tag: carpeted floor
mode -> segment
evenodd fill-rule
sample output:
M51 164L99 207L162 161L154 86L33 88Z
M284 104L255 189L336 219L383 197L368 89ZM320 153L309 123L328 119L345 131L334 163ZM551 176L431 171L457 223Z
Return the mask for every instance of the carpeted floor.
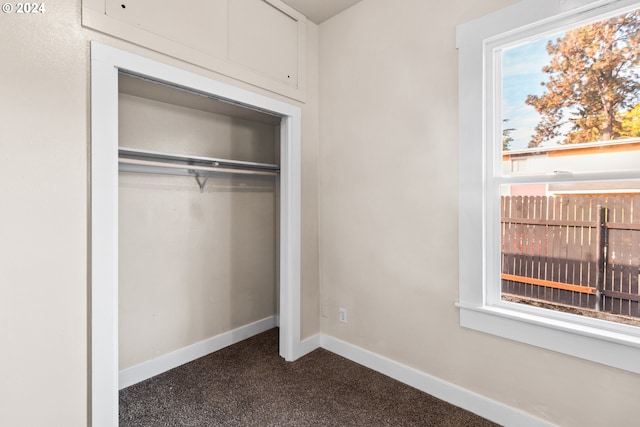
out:
M278 329L273 329L217 352L120 391L120 426L310 426L495 426L495 424L320 348L293 363L286 362L278 356Z

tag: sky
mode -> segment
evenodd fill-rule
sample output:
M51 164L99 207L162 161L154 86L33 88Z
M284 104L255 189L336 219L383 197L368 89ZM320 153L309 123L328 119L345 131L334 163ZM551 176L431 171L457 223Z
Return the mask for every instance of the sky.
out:
M540 84L547 81L547 76L542 71L542 67L550 63L551 58L546 49L547 41L561 37L562 33L518 46L502 50L502 81L503 85L502 102L502 118L510 120L503 124L504 128L514 128L510 136L515 140L509 145L511 150L526 149L528 144L541 117L532 106L526 105L525 101L528 95L541 95L544 91L544 87ZM548 146L554 142L544 142L542 146Z
M542 95L546 88L541 84L548 81L548 75L543 72L542 68L550 63L552 58L546 51L546 46L549 41L555 41L565 36L566 32L559 32L541 39L528 42L521 45L506 48L501 51L502 73L502 120L509 120L503 124L503 129L514 129L509 133L513 140L508 147L512 150L526 149L542 116L531 106L526 105L525 101L529 95ZM550 141L542 141L541 146L547 147L557 145L565 137L562 136ZM560 131L566 134L571 131L571 123L565 123ZM640 67L635 71L640 75Z

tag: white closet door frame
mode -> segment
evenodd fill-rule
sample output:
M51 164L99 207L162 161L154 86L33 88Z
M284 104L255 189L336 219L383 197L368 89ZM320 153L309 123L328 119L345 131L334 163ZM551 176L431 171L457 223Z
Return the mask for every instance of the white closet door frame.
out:
M91 252L90 256L91 286L91 416L93 427L118 426L118 72L123 71L234 101L240 104L274 113L283 118L281 126L280 225L280 354L286 361L293 361L304 354L300 338L300 154L301 112L299 107L232 86L93 41L91 47Z

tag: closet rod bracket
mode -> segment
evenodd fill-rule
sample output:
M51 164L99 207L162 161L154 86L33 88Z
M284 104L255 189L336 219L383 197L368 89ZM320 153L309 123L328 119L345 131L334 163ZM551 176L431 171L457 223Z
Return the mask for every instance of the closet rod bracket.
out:
M193 173L196 180L198 184L200 189L200 193L202 193L204 192L204 188L208 179L208 176L204 176L198 175L198 173L196 171L190 170L191 173ZM201 179L200 178L204 178L201 182Z

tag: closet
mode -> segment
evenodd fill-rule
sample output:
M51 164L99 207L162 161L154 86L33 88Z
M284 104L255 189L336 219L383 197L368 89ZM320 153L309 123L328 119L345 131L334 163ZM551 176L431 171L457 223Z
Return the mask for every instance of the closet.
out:
M118 79L118 315L119 371L135 367L232 330L266 319L275 319L278 313L279 193L281 117L219 100L212 97L120 72Z
M94 426L118 426L118 389L125 386L123 372L135 371L135 383L277 325L279 326L279 355L290 362L312 350L316 341L300 340L300 179L301 109L296 105L122 50L91 41L91 222L90 257L91 341L91 419ZM251 169L259 163L259 170L270 169L270 174L246 174L224 171L194 178L200 167ZM119 155L130 160L165 163L161 165L136 165L147 170L119 172ZM224 165L223 159L235 161Z

